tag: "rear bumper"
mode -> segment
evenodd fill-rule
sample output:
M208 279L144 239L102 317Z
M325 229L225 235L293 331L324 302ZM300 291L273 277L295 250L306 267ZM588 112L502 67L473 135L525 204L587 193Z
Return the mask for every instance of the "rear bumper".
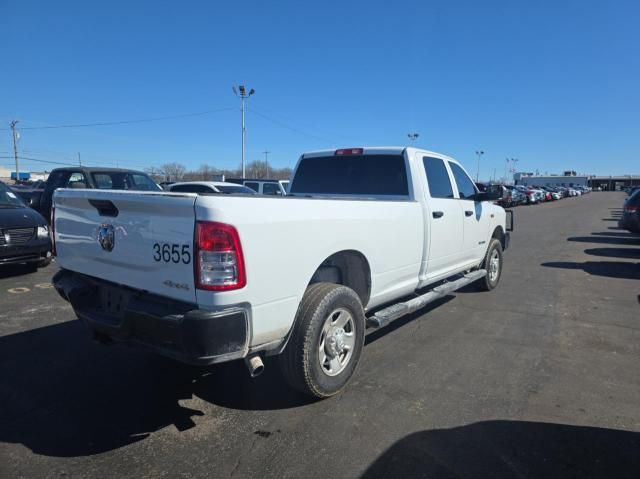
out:
M204 365L227 361L244 357L248 352L250 332L249 327L249 309L247 305L240 305L213 310L198 309L197 305L169 299L62 269L54 276L53 283L58 293L72 305L77 317L87 325L97 339L130 342L149 348L160 354L189 364Z
M37 262L47 258L47 253L51 251L51 244L49 240L34 240L23 245L11 246L0 246L0 264L9 264L33 262Z

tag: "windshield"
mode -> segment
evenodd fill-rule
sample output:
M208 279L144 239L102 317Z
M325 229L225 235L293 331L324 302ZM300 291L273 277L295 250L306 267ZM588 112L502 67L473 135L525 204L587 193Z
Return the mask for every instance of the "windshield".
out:
M228 185L217 185L214 187L222 193L227 194L250 194L254 195L257 193L253 189L240 185L234 185L236 186Z
M140 191L159 191L162 189L146 175L141 173L119 172L95 172L91 174L97 189L129 190Z
M26 205L22 202L19 198L10 188L3 183L0 182L0 207L22 207Z

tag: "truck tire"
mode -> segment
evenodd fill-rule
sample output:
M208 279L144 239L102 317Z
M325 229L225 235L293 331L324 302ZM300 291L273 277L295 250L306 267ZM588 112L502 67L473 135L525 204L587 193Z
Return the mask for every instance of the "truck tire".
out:
M497 287L501 276L503 261L503 255L502 246L499 240L493 237L490 242L484 259L480 268L487 270L487 275L476 282L477 289L481 291L490 291Z
M330 283L315 283L307 288L297 312L292 334L284 351L279 357L280 367L284 377L290 386L306 394L320 398L325 398L336 394L346 385L356 369L364 344L365 322L364 312L360 299L352 289L341 285Z

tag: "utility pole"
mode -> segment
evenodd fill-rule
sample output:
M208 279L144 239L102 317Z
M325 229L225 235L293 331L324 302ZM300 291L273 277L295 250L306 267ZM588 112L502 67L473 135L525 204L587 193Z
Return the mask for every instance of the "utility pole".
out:
M268 179L269 177L269 169L268 158L268 154L270 154L270 151L266 150L263 152L265 156L266 171L266 175Z
M18 122L17 120L12 120L10 125L12 132L14 155L16 171L16 185L19 181L19 161L17 151L17 141L18 139L16 130L16 126Z
M481 156L484 155L484 151L480 150L476 150L477 160L477 167L476 182L479 182L479 178L480 160Z
M241 98L241 109L242 131L242 177L244 178L246 174L245 164L246 152L246 139L245 116L245 100L256 92L252 88L248 93L244 85L240 85L237 91L234 85L232 89L235 95Z
M78 156L78 160L79 166L82 166L81 160L81 156L79 151L77 154Z
M414 143L417 139L419 137L419 133L417 133L413 132L415 133L410 133L407 135L411 142L411 144L415 144Z

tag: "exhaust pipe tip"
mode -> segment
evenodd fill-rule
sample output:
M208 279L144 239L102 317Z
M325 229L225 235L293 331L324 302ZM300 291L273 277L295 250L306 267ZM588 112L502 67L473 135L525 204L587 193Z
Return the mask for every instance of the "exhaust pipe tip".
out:
M256 378L264 372L265 367L261 357L257 354L250 356L245 358L245 363L248 369L251 378Z

